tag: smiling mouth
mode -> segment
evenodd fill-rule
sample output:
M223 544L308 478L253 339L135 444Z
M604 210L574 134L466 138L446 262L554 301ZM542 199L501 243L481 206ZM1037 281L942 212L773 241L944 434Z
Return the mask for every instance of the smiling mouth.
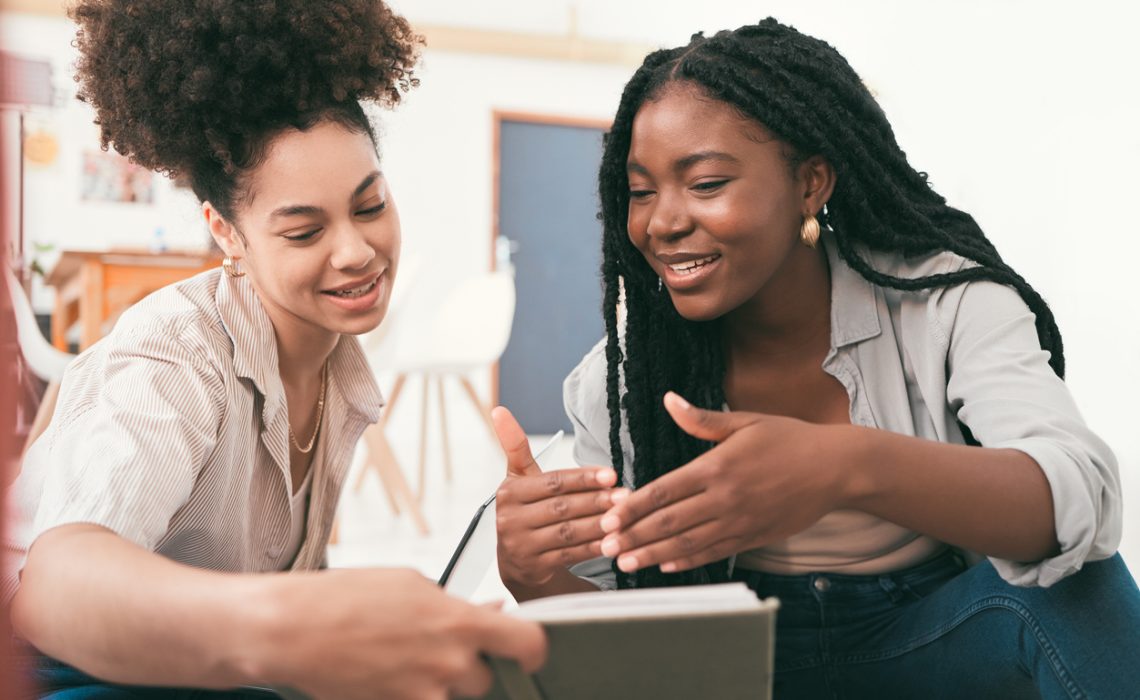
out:
M691 274L699 269L712 263L720 258L720 254L715 254L707 257L674 265L668 265L669 269L681 275Z
M358 287L346 290L336 291L325 291L321 293L340 298L354 298L366 295L375 288L379 281L379 275L370 282Z

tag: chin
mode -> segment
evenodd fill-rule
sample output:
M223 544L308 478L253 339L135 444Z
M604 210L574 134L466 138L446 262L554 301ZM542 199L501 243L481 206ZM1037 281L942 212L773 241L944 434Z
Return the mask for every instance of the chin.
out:
M724 315L727 311L718 305L709 301L697 299L672 296L673 304L678 314L688 321L695 322L701 322L712 321Z

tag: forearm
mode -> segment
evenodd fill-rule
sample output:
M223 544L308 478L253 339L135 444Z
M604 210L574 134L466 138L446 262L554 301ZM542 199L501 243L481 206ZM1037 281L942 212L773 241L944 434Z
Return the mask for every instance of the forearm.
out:
M1031 457L1017 450L951 445L875 429L852 427L849 439L841 440L840 461L844 472L843 507L864 511L956 546L1003 559L1032 563L1058 551L1051 490L1043 471Z
M263 595L268 577L214 573L179 565L137 546L95 525L68 525L45 533L32 547L11 612L17 632L43 652L103 679L120 683L225 688L254 682L249 674L260 664L249 657L270 610Z
M573 574L567 569L557 569L550 581L538 586L534 586L514 581L504 581L504 584L518 602L562 594L597 591L597 587L589 581Z

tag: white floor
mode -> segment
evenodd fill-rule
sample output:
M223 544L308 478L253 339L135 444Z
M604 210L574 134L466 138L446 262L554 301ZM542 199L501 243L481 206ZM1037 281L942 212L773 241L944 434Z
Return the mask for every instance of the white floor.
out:
M448 429L454 475L449 483L445 478L438 409L434 402L430 405L425 490L421 506L430 528L428 536L419 535L409 517L394 514L374 472L369 472L359 491L353 490L361 464L359 456L349 476L339 510L339 542L328 549L330 567L409 567L430 578L438 579L477 508L497 487L505 474L505 458L493 436L455 384L448 386ZM412 489L417 490L420 425L420 409L415 401L401 397L386 431ZM513 603L493 564L472 598L477 601L501 600ZM541 462L549 469L573 467L571 438L565 436ZM550 436L531 436L532 449L539 450ZM410 380L408 393L419 394Z

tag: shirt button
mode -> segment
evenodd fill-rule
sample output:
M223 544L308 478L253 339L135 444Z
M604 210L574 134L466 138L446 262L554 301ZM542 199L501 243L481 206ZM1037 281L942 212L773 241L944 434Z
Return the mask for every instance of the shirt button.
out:
M820 593L827 592L830 588L830 581L825 577L820 576L815 579L813 583L814 588Z

